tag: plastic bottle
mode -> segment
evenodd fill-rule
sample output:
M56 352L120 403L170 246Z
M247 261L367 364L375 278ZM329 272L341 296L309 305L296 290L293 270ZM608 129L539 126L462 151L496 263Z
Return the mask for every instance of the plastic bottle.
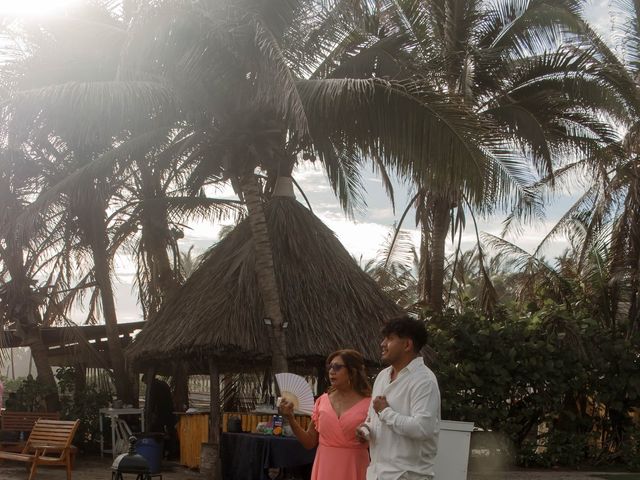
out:
M273 435L276 436L281 436L283 432L283 425L284 421L282 416L278 415L274 415L273 418Z

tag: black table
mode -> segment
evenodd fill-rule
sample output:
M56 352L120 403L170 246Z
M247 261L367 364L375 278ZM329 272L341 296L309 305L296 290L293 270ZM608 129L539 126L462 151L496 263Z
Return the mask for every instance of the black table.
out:
M315 457L315 449L309 450L305 449L296 438L244 433L223 433L221 439L221 455L223 480L270 480L267 474L268 468L288 469L312 464Z

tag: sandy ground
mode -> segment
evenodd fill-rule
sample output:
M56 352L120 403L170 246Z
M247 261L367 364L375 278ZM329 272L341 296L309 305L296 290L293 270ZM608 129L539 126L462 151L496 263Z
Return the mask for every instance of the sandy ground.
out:
M97 457L93 458L79 458L72 474L72 480L111 480L111 468L112 460L109 456L102 459ZM203 480L205 476L201 476L197 471L193 471L178 465L170 464L163 465L162 480ZM13 462L7 462L0 465L0 480L27 480L28 474L24 466ZM35 480L66 480L66 473L64 468L58 467L43 467L38 469L37 475ZM124 475L125 480L135 479L135 475ZM159 480L159 477L154 477L154 480Z
M595 480L602 477L598 476L598 472L571 472L549 471L508 471L491 474L469 474L468 480ZM606 475L617 475L610 473Z
M597 472L571 472L549 471L508 471L499 473L485 474L470 474L467 480L593 480L599 478ZM79 458L73 473L72 480L111 480L111 466L112 460L108 458L103 459L96 458ZM206 478L198 473L175 464L163 464L162 480L203 480ZM24 466L13 463L3 463L0 467L0 480L27 480L28 474ZM50 468L42 467L37 473L36 480L66 480L65 470L61 468ZM134 475L125 475L125 479L135 479ZM158 480L159 476L154 478Z

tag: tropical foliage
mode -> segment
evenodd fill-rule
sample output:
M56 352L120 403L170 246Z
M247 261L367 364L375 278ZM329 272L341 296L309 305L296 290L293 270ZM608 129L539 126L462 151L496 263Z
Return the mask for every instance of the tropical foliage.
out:
M432 315L426 325L431 339L426 355L441 384L443 417L468 420L489 432L477 447L493 449L493 461L515 461L525 466L621 464L629 468L638 468L638 414L640 407L639 331L627 316L625 294L606 268L608 255L602 243L581 259L582 245L570 249L552 262L530 254L503 239L484 234L484 248L496 254L489 258L480 254L478 248L447 258L448 308L442 315ZM406 308L421 314L415 301L418 282L406 274L416 271L416 260L411 256L414 246L398 240L391 254L383 249L380 262L370 272L388 294ZM483 314L483 283L489 281L497 299L495 308ZM405 256L399 254L405 244Z
M282 243L268 223L264 205L271 196L289 196L296 164L318 161L347 216L366 208L361 172L372 168L381 180L395 209L394 177L412 191L412 199L378 259L362 265L397 305L432 318L434 364L446 381L445 411L507 433L523 454L539 423L548 425L548 462L570 463L602 454L624 456L624 446L634 445L628 413L638 405L637 350L640 320L640 218L639 119L640 3L627 0L611 2L622 44L610 45L583 19L584 0L543 0L220 0L100 1L84 4L59 17L2 22L0 87L0 321L30 347L51 409L60 403L39 328L69 321L70 309L84 301L87 323L104 322L109 340L109 357L118 397L135 404L135 393L120 341L113 282L115 258L126 254L135 264L138 299L145 319L161 318L162 307L194 269L192 253L181 254L178 244L191 221L245 220L254 249L244 255L255 263L255 296L263 303L273 372L288 369L283 313L287 309L274 267L274 246ZM549 198L579 186L583 192L532 255L500 237L479 234L475 250L460 252L462 230L478 216L506 211L505 232L543 220ZM571 247L554 265L543 258L544 245L563 233ZM411 212L422 235L418 246L400 228ZM552 454L580 434L583 447L576 455ZM216 199L215 191L230 185L238 199ZM448 233L459 245L450 259L445 256Z
M432 365L441 380L444 416L474 422L477 426L503 435L511 441L503 444L510 450L511 459L525 466L577 465L612 463L637 468L638 428L629 414L640 407L640 380L636 338L631 340L619 333L604 332L587 311L568 313L566 306L547 301L536 313L511 311L498 320L484 317L468 310L462 314L445 314L428 324L434 349Z

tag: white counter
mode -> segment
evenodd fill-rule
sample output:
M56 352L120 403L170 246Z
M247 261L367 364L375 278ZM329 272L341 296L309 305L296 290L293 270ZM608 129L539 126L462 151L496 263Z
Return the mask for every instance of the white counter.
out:
M466 422L442 420L440 424L438 451L435 462L435 476L434 480L467 480L467 475L470 441L470 437L474 427L473 423Z

